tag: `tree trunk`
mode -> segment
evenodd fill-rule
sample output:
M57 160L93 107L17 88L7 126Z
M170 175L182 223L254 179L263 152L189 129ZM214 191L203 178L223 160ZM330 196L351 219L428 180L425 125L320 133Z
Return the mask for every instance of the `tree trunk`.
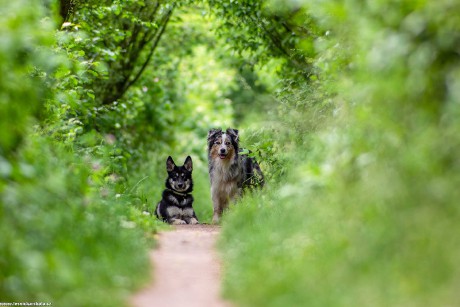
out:
M72 13L75 5L76 0L60 0L60 10L59 12L63 23L67 21Z

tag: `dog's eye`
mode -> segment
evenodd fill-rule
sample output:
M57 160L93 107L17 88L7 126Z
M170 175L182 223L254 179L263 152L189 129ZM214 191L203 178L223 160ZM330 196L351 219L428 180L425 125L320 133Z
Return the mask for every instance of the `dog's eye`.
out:
M219 141L215 141L215 144L220 145L222 143Z
M231 143L227 141L226 143L225 141L225 145L230 145Z

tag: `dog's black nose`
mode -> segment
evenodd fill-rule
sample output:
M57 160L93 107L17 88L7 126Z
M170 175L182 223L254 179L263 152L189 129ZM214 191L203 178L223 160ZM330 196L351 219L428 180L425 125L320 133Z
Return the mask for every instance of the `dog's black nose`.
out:
M221 148L220 151L220 153L224 154L225 153L225 149L223 148Z
M180 183L178 185L179 188L183 188L184 186L184 184Z

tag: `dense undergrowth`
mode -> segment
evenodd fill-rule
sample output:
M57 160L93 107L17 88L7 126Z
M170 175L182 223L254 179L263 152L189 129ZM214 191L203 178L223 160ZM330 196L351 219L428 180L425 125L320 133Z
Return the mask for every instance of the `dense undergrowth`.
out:
M57 306L111 306L122 305L129 293L149 277L145 268L149 266L147 252L153 241L149 238L159 226L153 219L146 220L142 213L133 209L129 204L132 197L118 180L122 174L119 164L111 162L117 157L113 139L108 135L92 133L85 136L78 131L80 120L74 116L61 120L64 112L72 108L63 101L80 105L84 102L76 95L77 77L84 75L78 66L80 61L59 48L55 38L55 24L50 18L46 18L47 10L38 2L20 1L12 2L2 1L0 23L2 28L0 54L2 76L0 80L1 104L0 121L1 125L0 152L0 226L2 234L0 238L0 302L37 302L50 303ZM62 76L62 71L68 71L67 77ZM73 143L79 134L83 136Z
M392 1L364 4L358 1L312 1L303 4L308 20L314 19L322 34L311 42L316 54L312 63L319 75L299 97L297 88L282 95L281 100L287 107L280 112L279 131L269 136L281 147L276 155L285 157L288 165L282 175L275 178L264 191L247 198L232 209L224 220L221 244L225 266L224 293L242 306L456 306L459 302L457 292L460 273L456 264L460 251L458 189L460 183L458 154L460 142L458 114L460 97L458 91L460 57L458 48L460 23L458 1Z

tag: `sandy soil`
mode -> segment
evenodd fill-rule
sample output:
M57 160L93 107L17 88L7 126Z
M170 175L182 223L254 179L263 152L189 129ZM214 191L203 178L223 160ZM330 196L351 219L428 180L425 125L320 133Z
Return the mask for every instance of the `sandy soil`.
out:
M172 307L178 306L199 307L228 307L232 305L228 302L224 301L220 298L220 266L214 244L220 230L219 226L209 225L177 225L175 230L159 233L158 248L151 252L151 259L153 266L153 282L134 296L131 301L131 305L137 307L161 307L165 306Z

